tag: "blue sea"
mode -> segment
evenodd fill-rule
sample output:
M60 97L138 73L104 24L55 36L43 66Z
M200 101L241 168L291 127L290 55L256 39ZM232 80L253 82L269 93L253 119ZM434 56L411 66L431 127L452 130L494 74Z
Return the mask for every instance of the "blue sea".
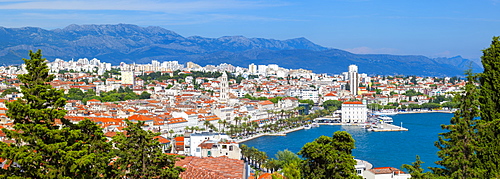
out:
M402 164L410 164L415 161L416 155L419 155L423 162L422 167L427 170L427 167L439 167L434 162L439 160L437 153L438 149L433 145L438 138L438 134L444 132L441 128L441 124L449 124L451 118L454 114L444 113L422 113L418 114L400 114L393 116L394 121L393 125L401 125L410 131L386 132L373 132L367 131L359 126L335 126L323 125L319 127L306 130L302 130L290 133L285 136L265 136L242 143L268 153L266 154L272 159L278 151L287 149L295 153L299 152L302 146L307 143L312 141L322 135L332 136L335 131L346 131L350 133L355 140L356 149L353 150L353 156L357 159L365 160L373 164L374 167L392 167L401 168Z

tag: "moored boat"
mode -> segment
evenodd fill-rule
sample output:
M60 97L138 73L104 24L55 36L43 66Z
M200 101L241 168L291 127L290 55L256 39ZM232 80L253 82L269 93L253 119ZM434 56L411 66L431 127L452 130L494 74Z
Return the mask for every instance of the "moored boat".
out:
M386 110L382 110L384 111L377 111L372 114L376 115L380 115L378 116L384 115L386 116L397 115L398 113L394 111Z
M393 122L393 118L392 118L388 116L382 115L378 117L377 118L377 119L384 123L389 123L389 124Z

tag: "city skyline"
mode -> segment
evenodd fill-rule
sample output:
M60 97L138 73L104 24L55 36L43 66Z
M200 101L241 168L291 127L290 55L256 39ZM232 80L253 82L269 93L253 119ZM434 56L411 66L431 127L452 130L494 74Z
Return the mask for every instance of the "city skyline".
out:
M142 26L159 26L179 33L184 36L198 36L214 38L224 36L241 35L247 37L271 38L280 40L303 37L325 47L343 49L354 53L367 54L423 55L430 57L451 57L459 55L471 59L480 59L481 50L487 47L492 37L500 35L495 31L500 25L498 8L500 2L496 0L440 2L406 2L355 0L343 0L323 2L317 1L229 1L225 0L211 1L140 1L130 0L119 3L103 1L46 1L30 0L26 1L6 0L0 2L2 27L24 27L29 26L50 29L63 28L71 24L116 24L120 23L135 24Z

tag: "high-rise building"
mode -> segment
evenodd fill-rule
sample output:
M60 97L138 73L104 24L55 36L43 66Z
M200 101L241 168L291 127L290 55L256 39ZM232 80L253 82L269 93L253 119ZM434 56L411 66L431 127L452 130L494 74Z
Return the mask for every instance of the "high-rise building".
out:
M359 82L358 67L355 65L351 65L350 64L348 73L349 77L349 85L350 89L349 89L352 95L356 95L358 94L359 86Z
M252 76L253 75L257 73L257 66L256 65L252 63L252 64L249 65L249 72Z
M130 84L134 85L135 83L135 76L133 71L121 71L121 83L124 84Z

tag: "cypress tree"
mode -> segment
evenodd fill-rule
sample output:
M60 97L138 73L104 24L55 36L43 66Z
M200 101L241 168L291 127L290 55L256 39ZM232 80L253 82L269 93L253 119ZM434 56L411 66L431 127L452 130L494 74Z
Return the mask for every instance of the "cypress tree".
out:
M479 147L477 154L481 168L486 171L484 176L482 178L500 178L500 99L500 44L499 37L494 37L489 48L483 50L483 55L481 58L484 69L483 73L480 76L480 81L481 87L479 100L481 112L480 116L482 118L478 124L478 143Z
M467 73L467 82L463 93L455 95L455 101L459 102L459 107L450 121L450 125L442 125L441 128L448 131L440 134L438 140L434 145L439 148L438 155L441 159L435 163L444 167L442 168L437 167L432 169L434 173L443 176L447 176L453 178L481 178L483 171L478 168L478 162L476 154L478 142L476 136L476 119L479 115L478 87L476 84L476 78L472 73L470 69Z

